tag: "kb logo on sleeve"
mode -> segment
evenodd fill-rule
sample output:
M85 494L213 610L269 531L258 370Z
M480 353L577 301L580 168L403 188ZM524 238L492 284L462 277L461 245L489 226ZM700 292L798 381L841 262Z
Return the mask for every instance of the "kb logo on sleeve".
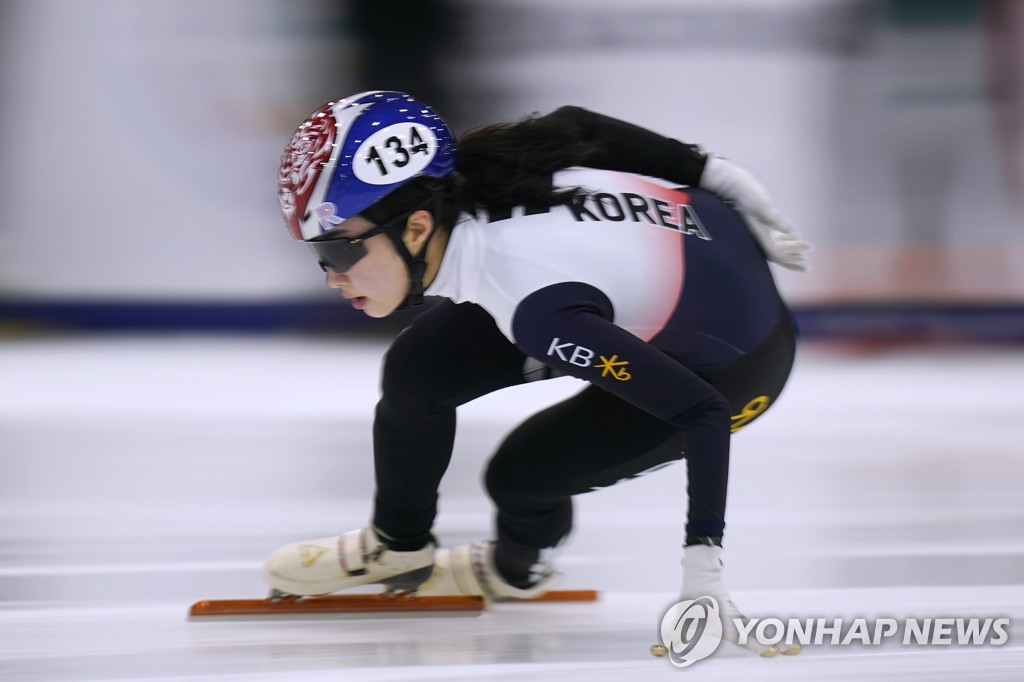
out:
M546 356L554 356L565 362L581 367L595 367L594 359L596 354L593 350L570 342L563 342L556 336L552 340ZM601 377L609 376L620 381L628 381L633 377L626 368L630 362L624 360L620 360L617 354L610 357L598 356L599 361L596 365L596 369L601 370Z

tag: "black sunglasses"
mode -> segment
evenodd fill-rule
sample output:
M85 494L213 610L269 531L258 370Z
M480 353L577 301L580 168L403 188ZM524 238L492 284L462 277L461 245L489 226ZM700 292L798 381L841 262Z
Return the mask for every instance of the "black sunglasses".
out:
M337 273L344 273L356 264L367 252L363 242L368 239L379 234L392 232L391 237L401 246L400 234L404 230L408 217L424 206L418 205L379 224L356 237L350 238L344 237L328 238L316 237L306 242L317 256L319 265L324 272L329 268Z
M315 239L306 242L317 257L319 266L326 272L328 268L337 273L344 273L356 264L367 253L364 243L366 239L385 232L391 225L392 220L387 223L381 224L354 238L340 237L329 239Z

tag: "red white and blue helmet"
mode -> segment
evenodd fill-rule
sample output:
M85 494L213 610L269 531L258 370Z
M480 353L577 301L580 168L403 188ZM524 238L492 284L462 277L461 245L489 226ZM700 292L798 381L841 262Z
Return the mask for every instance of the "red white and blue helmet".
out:
M456 161L455 141L443 119L427 105L404 93L387 91L368 91L327 103L316 110L299 126L284 151L279 171L278 194L281 210L291 235L298 240L308 240L363 211L399 187L419 176L443 177L454 170Z

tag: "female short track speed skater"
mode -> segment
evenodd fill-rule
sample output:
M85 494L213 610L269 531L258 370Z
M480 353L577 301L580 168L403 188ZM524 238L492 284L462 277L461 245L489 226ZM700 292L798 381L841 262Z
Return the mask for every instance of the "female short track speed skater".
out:
M376 491L370 525L342 535L290 544L273 551L264 569L271 587L295 595L325 594L372 582L432 594L479 594L488 598L531 597L549 589L557 575L547 558L572 527L572 498L681 458L687 459L689 501L682 596L717 596L726 622L738 616L722 579L721 559L731 433L756 418L778 398L790 372L796 343L792 318L776 290L766 259L804 271L808 246L787 226L756 179L735 165L695 147L577 107L469 132L456 143L444 122L429 106L403 93L374 91L326 103L301 124L284 152L279 181L280 206L292 235L311 246L330 286L369 316L382 317L431 295L445 299L416 318L387 351L373 427ZM590 383L580 393L527 419L502 442L486 468L486 487L497 508L494 540L439 550L431 532L437 509L437 489L452 456L457 406L502 388L557 375L570 375Z

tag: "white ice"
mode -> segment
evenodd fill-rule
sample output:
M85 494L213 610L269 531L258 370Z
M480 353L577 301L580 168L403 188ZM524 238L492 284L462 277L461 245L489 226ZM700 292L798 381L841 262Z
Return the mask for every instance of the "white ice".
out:
M1024 348L905 349L856 353L807 344L779 405L734 439L725 561L733 595L749 615L847 618L1007 616L1013 620L1009 642L1001 646L815 646L796 657L761 659L724 644L714 656L682 671L649 654L663 611L677 596L686 468L680 464L578 499L576 532L557 560L568 588L596 588L603 594L596 604L501 605L479 617L188 622L187 605L202 598L263 597L260 561L277 544L354 529L368 520L372 488L370 428L384 343L335 338L186 336L8 338L0 342L0 678L21 682L107 680L608 680L675 679L710 680L1024 680ZM462 409L455 456L444 485L437 533L445 545L489 536L490 512L479 475L494 445L520 418L580 388L573 379L561 379L499 392Z

